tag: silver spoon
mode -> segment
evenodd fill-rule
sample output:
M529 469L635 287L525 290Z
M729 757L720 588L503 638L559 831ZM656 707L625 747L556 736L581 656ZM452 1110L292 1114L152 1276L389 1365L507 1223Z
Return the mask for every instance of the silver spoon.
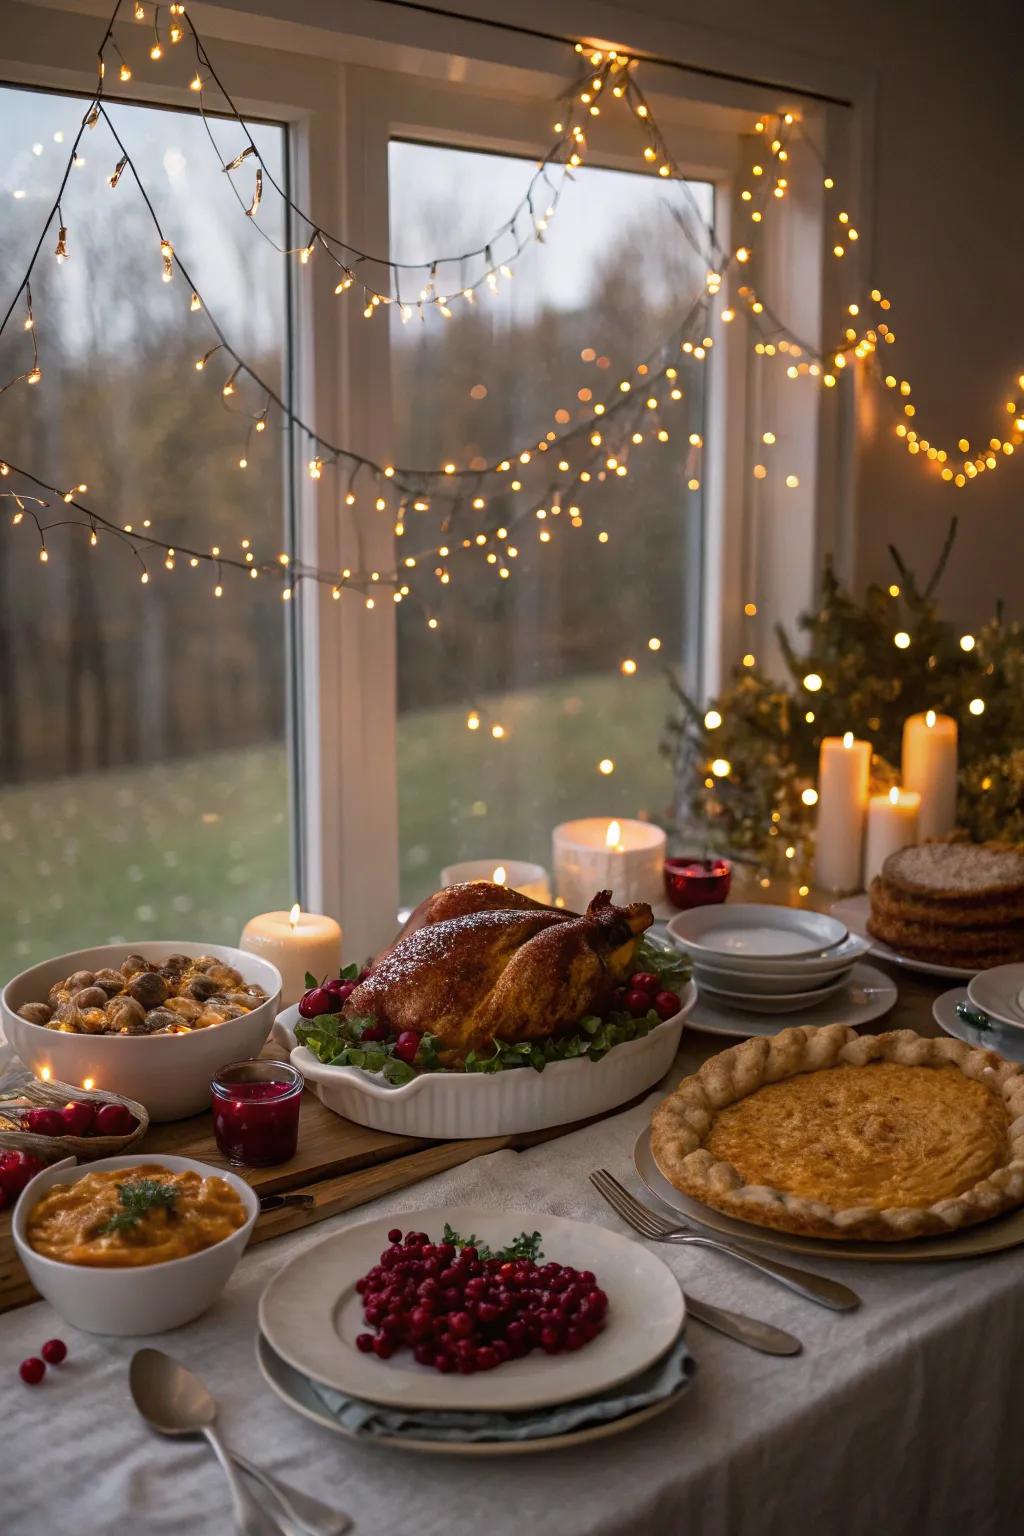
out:
M135 1405L142 1417L160 1433L170 1435L203 1434L209 1442L227 1479L231 1493L235 1526L241 1536L281 1536L283 1527L258 1505L243 1484L215 1428L216 1402L200 1379L162 1351L145 1347L134 1354L130 1367L130 1390Z

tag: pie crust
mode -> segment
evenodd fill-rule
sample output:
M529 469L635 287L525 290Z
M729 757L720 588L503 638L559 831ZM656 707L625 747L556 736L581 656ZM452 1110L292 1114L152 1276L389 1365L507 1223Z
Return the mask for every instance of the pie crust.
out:
M791 1027L770 1038L754 1037L711 1058L655 1109L651 1134L652 1152L660 1170L680 1191L734 1218L796 1234L831 1239L895 1241L942 1234L989 1219L1024 1204L1024 1067L950 1038L928 1038L908 1029L861 1037L844 1025Z

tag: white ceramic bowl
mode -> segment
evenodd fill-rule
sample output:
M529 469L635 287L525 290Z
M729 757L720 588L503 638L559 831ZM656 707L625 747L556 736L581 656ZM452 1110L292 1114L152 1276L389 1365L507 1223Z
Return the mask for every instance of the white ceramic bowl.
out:
M13 1212L12 1229L17 1254L35 1288L69 1324L86 1332L124 1337L155 1333L178 1327L204 1312L217 1300L242 1255L259 1211L259 1199L247 1183L235 1173L181 1157L137 1153L76 1166L68 1159L41 1171L24 1189ZM149 1162L176 1172L192 1169L204 1176L216 1175L227 1181L243 1200L247 1214L246 1222L227 1238L196 1254L147 1266L104 1268L70 1264L44 1257L31 1248L26 1239L27 1218L40 1197L56 1183L71 1184L89 1173L136 1167Z
M11 980L0 995L0 1016L5 1036L23 1063L37 1076L46 1072L59 1081L81 1084L91 1078L95 1086L143 1102L153 1122L185 1118L209 1107L211 1078L221 1066L259 1054L271 1030L280 999L281 977L275 966L264 960L231 947L183 942L146 942L110 945L65 954L32 967ZM267 1001L240 1018L186 1034L162 1036L95 1035L66 1033L30 1023L18 1016L17 1009L27 1002L45 1000L51 985L81 969L116 968L132 952L159 963L174 953L215 956L238 969L247 982L258 983L268 994Z
M804 985L824 985L829 978L839 974L867 956L872 948L872 942L851 933L841 944L819 956L802 959L738 959L731 955L693 955L692 962L695 970L712 971L723 976L728 975L745 985L747 980L756 978L759 982L774 979L784 984L778 990L795 990Z
M677 944L696 960L727 961L732 968L758 969L764 961L795 961L828 956L848 939L848 928L835 918L810 910L760 903L741 904L727 903L697 908L677 915L668 923L668 932Z
M526 1133L603 1114L646 1091L666 1074L676 1053L685 1017L696 1001L696 986L689 980L682 992L680 1013L651 1030L647 1036L618 1045L598 1062L582 1059L552 1062L540 1072L525 1067L490 1074L443 1072L421 1074L405 1085L394 1086L357 1068L324 1066L307 1048L297 1045L294 1031L299 1019L297 1005L284 1011L277 1020L274 1036L291 1051L290 1059L327 1108L358 1123L387 1132L443 1140Z
M719 1007L731 1007L762 1014L794 1013L811 1008L839 993L847 984L848 975L813 990L784 994L762 993L754 989L742 992L717 989L698 976L697 983L700 997Z
M755 995L760 997L811 992L847 980L854 964L851 960L828 970L794 975L745 970L737 971L699 962L694 962L693 975L701 991L712 989L724 993Z

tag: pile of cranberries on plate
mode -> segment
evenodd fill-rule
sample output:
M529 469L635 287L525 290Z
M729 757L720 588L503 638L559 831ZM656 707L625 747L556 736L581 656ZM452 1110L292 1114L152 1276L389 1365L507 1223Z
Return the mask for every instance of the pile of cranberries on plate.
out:
M511 1245L495 1253L472 1237L462 1238L446 1224L441 1242L432 1242L425 1232L393 1230L378 1264L356 1282L368 1330L356 1336L356 1348L384 1360L406 1348L419 1364L444 1373L472 1374L490 1370L539 1349L551 1356L583 1349L605 1326L609 1301L592 1272L542 1260L539 1233L522 1233Z
M95 1103L84 1100L70 1100L62 1107L32 1107L19 1115L20 1128L33 1134L49 1137L71 1136L81 1138L130 1136L139 1122L125 1104L109 1101Z

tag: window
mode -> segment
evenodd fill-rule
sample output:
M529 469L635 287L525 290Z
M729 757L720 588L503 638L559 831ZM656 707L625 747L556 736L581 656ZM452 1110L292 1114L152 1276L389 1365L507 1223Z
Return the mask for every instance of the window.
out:
M676 342L676 378L658 387L656 404L647 409L644 363L671 337L693 336L686 320L705 289L706 264L688 243L660 185L651 177L585 166L565 188L541 243L532 243L492 294L456 304L447 322L434 312L406 323L391 310L391 377L397 462L433 466L448 460L481 469L514 444L549 442L555 481L559 439L601 428L595 409L625 383L637 394L642 443L628 446L622 477L614 460L602 463L574 503L549 502L538 517L528 491L507 491L481 515L467 498L444 524L406 508L397 549L473 539L474 550L436 565L451 577L425 597L438 630L424 630L424 608L411 600L398 607L398 760L401 897L409 905L437 887L440 867L466 858L525 858L549 865L551 828L562 819L594 813L659 816L672 796L671 775L658 746L670 702L665 666L695 672L701 548L705 366ZM395 139L389 153L391 256L413 262L425 251L472 249L504 221L534 174L534 161ZM714 205L711 185L692 182L690 192L707 221ZM440 271L437 282L457 292L458 277Z
M246 538L264 559L283 547L287 436L272 411L265 432L250 438L247 415L263 407L241 381L232 399L220 393L230 370L216 353L201 372L194 365L215 343L206 314L192 311L182 277L162 284L159 244L130 174L107 186L121 154L102 121L86 134L61 205L69 256L58 265L52 227L31 282L42 380L0 395L0 454L60 486L85 484L80 501L167 544L144 556L146 573L128 548L94 553L81 527L56 528L45 535L52 558L40 564L40 541L29 516L12 528L12 502L0 508L0 710L0 969L6 974L75 945L180 935L234 943L245 917L291 902L285 703L285 630L279 592L225 571L220 599L210 567L191 568L182 550L196 544L242 558ZM233 343L279 388L288 364L285 261L241 216L200 118L168 110L117 104L109 109L177 249ZM0 175L0 289L5 301L20 279L84 111L81 98L0 87L0 137L8 148ZM19 320L0 342L0 383L22 370L32 345ZM256 131L264 157L282 175L286 146L284 129L262 123ZM284 244L280 206L271 201L261 217L262 229ZM40 516L57 520L60 501Z

